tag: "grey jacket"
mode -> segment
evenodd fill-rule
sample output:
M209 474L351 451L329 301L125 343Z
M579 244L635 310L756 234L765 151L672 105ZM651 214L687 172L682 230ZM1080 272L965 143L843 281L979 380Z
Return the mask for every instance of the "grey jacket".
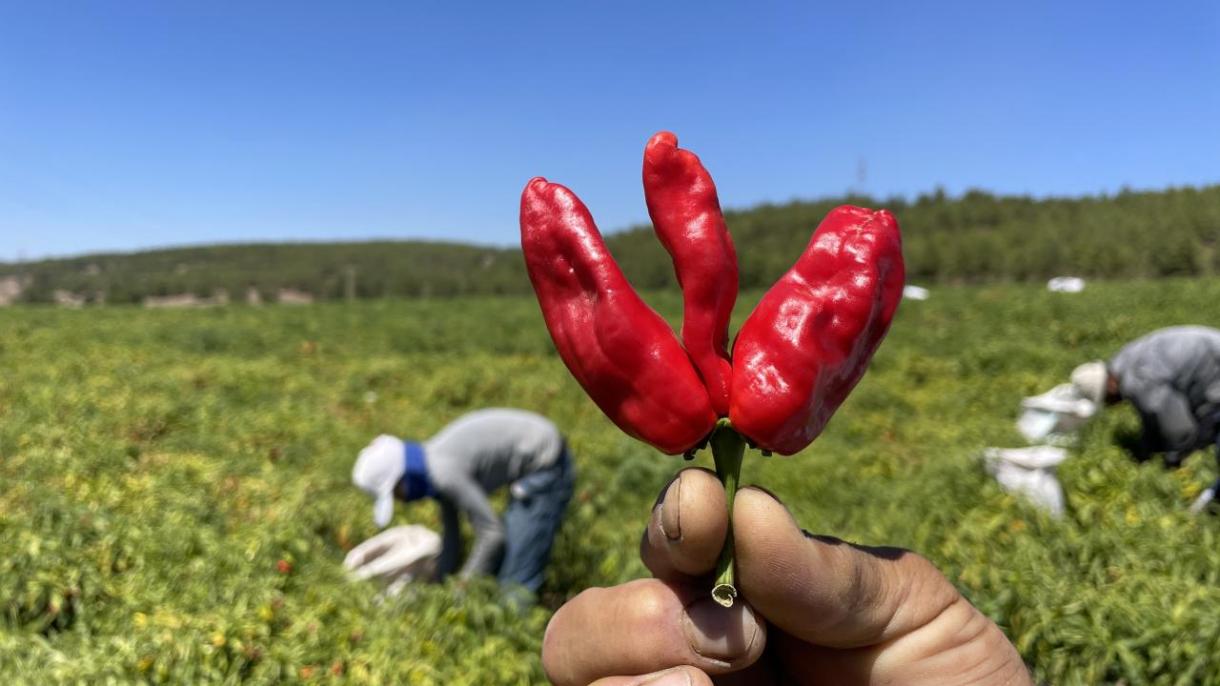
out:
M1155 331L1126 345L1107 363L1108 370L1118 381L1120 395L1134 405L1143 419L1145 436L1155 450L1173 452L1192 451L1215 439L1217 415L1220 411L1220 330L1198 326L1181 326Z
M472 412L451 423L423 444L429 478L441 508L443 527L442 550L438 563L438 574L444 576L457 568L462 548L459 513L465 514L473 528L474 540L470 554L461 570L463 579L478 574L495 574L506 542L504 525L489 501L489 495L498 489L555 464L564 448L564 439L555 425L542 416L522 410L495 408Z

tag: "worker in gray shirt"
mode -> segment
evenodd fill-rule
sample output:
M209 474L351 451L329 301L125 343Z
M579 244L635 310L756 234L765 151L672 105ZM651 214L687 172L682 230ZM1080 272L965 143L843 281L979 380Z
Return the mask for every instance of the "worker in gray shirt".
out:
M1111 405L1125 400L1132 403L1142 419L1142 433L1135 457L1145 459L1154 453L1162 453L1165 466L1175 468L1192 452L1217 441L1220 424L1220 330L1199 326L1183 326L1157 330L1126 345L1108 362L1095 361L1078 366L1072 374L1072 383L1084 397ZM1216 457L1220 461L1220 442Z
M352 482L374 498L374 522L384 528L392 518L395 498L407 502L430 497L438 502L443 525L442 548L437 564L438 579L456 571L461 561L460 517L465 515L473 530L475 540L459 574L463 579L478 575L495 575L503 586L521 586L535 594L543 582L552 544L573 491L573 471L565 440L554 424L538 414L516 409L498 408L475 411L461 417L421 443L381 435L361 451L353 469ZM507 485L511 499L502 519L489 502L490 494Z

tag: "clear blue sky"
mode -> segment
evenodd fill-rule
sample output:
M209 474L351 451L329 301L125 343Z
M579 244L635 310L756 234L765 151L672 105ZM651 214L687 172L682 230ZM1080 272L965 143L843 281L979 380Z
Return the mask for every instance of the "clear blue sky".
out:
M656 130L671 129L712 169L725 207L834 195L853 187L880 196L978 187L999 192L1066 195L1220 182L1220 2L861 2L812 3L616 2L610 3L310 2L0 2L0 259L219 241L417 237L514 244L519 193L527 179L538 174L569 185L587 202L604 231L647 220L639 180L643 143Z

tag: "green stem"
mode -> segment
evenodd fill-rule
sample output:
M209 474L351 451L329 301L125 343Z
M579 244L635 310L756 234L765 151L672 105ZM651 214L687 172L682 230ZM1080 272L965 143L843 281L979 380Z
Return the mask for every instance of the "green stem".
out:
M740 434L732 428L728 420L722 419L717 425L711 437L710 442L717 474L724 486L728 511L728 527L725 541L717 566L717 574L711 597L723 607L731 607L737 595L734 574L734 551L732 517L734 500L738 485L745 442Z

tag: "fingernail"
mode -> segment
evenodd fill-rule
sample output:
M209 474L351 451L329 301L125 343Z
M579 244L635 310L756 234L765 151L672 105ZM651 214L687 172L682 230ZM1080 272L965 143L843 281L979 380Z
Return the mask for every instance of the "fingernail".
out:
M702 656L719 660L730 661L747 655L759 631L759 624L752 611L746 603L736 603L732 608L724 608L709 597L698 601L687 608L685 620L685 629L689 643L694 651Z
M680 539L681 535L681 491L682 479L680 475L670 486L661 505L660 527L666 538L672 541Z
M772 491L765 487L753 484L751 484L745 488L761 491L782 505L786 506L781 498L780 498Z
M779 504L794 526L799 529L800 526L790 508L773 492L763 487L755 485L751 485L738 491L739 497L743 492L754 491L761 492Z
M646 677L645 680L638 682L636 686L691 686L691 680L689 674L686 670L679 669L675 670L671 670Z

